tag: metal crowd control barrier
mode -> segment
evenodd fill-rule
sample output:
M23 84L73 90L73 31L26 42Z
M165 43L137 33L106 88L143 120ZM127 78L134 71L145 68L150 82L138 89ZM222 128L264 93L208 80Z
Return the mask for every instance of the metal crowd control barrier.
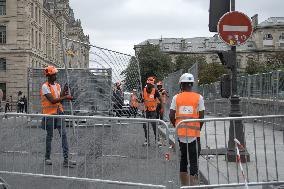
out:
M245 184L244 178L246 178L249 188L258 188L270 185L270 187L284 184L284 171L283 167L284 161L284 126L283 128L284 115L270 115L266 116L231 117L227 118L207 118L202 120L204 123L200 136L201 146L201 155L199 158L199 173L202 173L202 177L207 179L208 185L201 184L199 175L199 186L181 187L182 188L230 188L235 187L240 188L244 188ZM228 150L233 151L237 157L237 151L233 146L233 149L228 149L229 132L230 122L235 132L235 121L242 121L244 124L244 144L239 144L242 160L242 167L240 166L238 161L234 162L228 162L227 154ZM198 119L188 119L179 123L176 128L183 128L182 124L192 122L201 121ZM246 177L243 177L241 168L243 168L244 176ZM234 131L234 138L238 138L237 137ZM176 135L176 142L178 139Z
M23 114L0 114L0 176L4 178L10 186L22 186L25 188L31 188L31 183L37 188L81 188L84 186L99 188L163 188L178 182L176 176L175 159L168 160L166 157L173 153L169 145L169 136L167 124L160 120L138 119L106 117L102 117L59 115ZM63 167L63 154L61 144L62 141L58 131L64 133L63 128L59 125L64 125L69 146L69 158L76 161L77 165L68 164ZM150 138L150 146L142 146L145 140L143 127L143 123L149 124L151 122L156 122L158 135L167 137L159 137L162 143L161 147L154 138L152 127L149 128ZM47 132L42 128L42 124L47 125L53 131L53 135L51 155L52 165L46 165L45 158L46 142ZM72 122L75 122L75 133L72 132ZM166 135L162 134L162 130Z

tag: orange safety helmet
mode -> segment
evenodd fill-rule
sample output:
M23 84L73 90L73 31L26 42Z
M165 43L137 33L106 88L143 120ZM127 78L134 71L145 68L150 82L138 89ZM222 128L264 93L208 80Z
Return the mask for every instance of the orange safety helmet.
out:
M45 76L53 75L59 72L58 71L54 66L49 66L45 68L44 71Z
M163 85L162 81L159 81L157 84L157 86L162 86Z
M148 77L147 82L145 83L150 84L154 85L155 81L155 78L153 77Z

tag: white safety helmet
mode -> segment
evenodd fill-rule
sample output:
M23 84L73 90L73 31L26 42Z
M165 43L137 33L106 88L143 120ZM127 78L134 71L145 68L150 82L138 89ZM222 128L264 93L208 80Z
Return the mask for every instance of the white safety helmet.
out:
M188 73L185 73L180 77L179 82L180 83L194 83L194 76L192 74Z

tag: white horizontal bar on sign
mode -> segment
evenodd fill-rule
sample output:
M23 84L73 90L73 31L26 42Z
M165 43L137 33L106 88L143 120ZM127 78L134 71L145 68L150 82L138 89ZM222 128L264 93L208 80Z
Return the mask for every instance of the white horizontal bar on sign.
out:
M223 31L227 31L227 32L231 31L242 32L247 32L248 30L248 26L237 26L227 25L223 25Z

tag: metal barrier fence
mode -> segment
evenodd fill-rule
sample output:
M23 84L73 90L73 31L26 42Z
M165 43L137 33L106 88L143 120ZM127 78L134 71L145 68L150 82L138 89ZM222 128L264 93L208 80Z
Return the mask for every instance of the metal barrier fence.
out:
M199 170L208 181L209 185L206 185L194 187L181 187L184 188L229 188L233 187L244 188L246 185L250 188L259 188L266 185L279 185L284 184L284 171L283 167L284 161L284 129L283 125L284 117L283 115L274 115L270 116L255 116L231 118L209 118L202 120L204 123L201 133L201 155L199 159ZM235 129L236 125L235 123L240 121L243 122L244 126L245 139L243 144L239 144L237 139L235 140L235 146L228 146L227 143L229 139L229 130L230 124L234 132L232 135L236 139ZM177 125L177 128L183 128L185 123L201 121L197 119L193 119L189 120L184 120ZM232 153L235 154L235 162L229 162L227 156ZM240 153L240 158L243 162L237 161L237 146ZM187 148L193 148L191 147L187 145ZM178 140L176 135L176 141ZM198 149L196 144L196 150Z
M61 85L62 89L68 82L71 89L71 95L75 97L72 103L75 114L80 115L110 115L119 116L126 115L130 116L138 112L129 108L130 100L130 96L135 88L139 97L141 93L141 79L138 60L135 57L100 47L90 45L90 69L84 68L77 68L59 69L57 76L57 80ZM29 113L41 113L41 109L40 90L44 82L46 82L46 78L43 73L43 69L39 68L30 68L28 71L29 84L28 85L28 91ZM69 67L76 66L77 54L68 55L68 63ZM64 103L65 109L70 112L71 108L69 103ZM80 42L71 40L72 43L85 46L87 44L81 44ZM121 84L120 89L117 89L116 82Z
M2 114L0 120L0 176L6 181L7 185L34 188L88 188L114 188L176 188L180 187L179 171L180 152L177 141L177 135L162 120L114 118L110 117L72 116L67 115L47 116L54 123L66 125L67 140L69 144L69 157L76 161L77 165L68 164L63 166L63 155L60 135L54 130L51 157L52 165L46 165L44 161L45 153L46 131L41 128L42 123L51 123L47 121L41 121L45 115L11 114ZM227 162L227 155L230 123L233 128L236 121L242 121L244 125L244 144L237 145L241 152L250 155L241 158L247 160L242 165L247 184L251 188L259 188L259 186L284 184L284 171L282 167L284 159L284 130L283 126L284 116L257 116L226 118L207 118L203 120L204 124L201 133L201 155L198 162L199 176L199 186L185 186L181 188L226 188L237 187L242 188L245 184L238 162ZM155 139L150 125L150 146L141 146L144 140L143 123L157 122L158 126L156 131L162 135L162 147ZM75 133L71 127L73 120L76 124ZM237 156L237 152L234 148L229 151ZM201 120L184 120L183 123L197 121ZM168 145L175 143L174 147Z
M253 75L242 76L238 77L238 93L242 100L242 111L244 115L259 115L280 114L284 114L283 110L284 104L283 105L284 94L284 71L273 71L273 72L257 74ZM199 92L203 95L206 100L207 110L212 113L216 114L220 113L227 116L229 111L229 105L230 103L228 99L222 99L220 92L220 82L199 86Z
M22 186L25 188L84 188L83 186L94 188L165 188L168 184L177 183L177 177L174 159L170 160L166 160L166 154L174 154L169 145L169 138L160 136L169 136L167 124L160 120L137 119L106 117L58 115L53 116L49 116L37 114L3 114L0 118L0 176L4 178L11 187ZM152 127L148 128L150 135L150 146L142 146L145 139L142 124L157 123L156 133L157 131L157 141L154 137ZM42 127L43 125L49 133L53 133L52 147L51 154L52 165L47 165L45 161L46 141L52 135L47 133ZM65 136L67 136L67 143L69 143L69 158L76 161L78 165L72 165L72 162L63 165L63 157L66 153ZM159 137L162 144L161 147L158 142ZM62 137L58 134L58 130Z
M179 70L179 71L169 74L163 81L164 87L168 94L168 97L164 106L164 118L162 118L166 121L169 121L169 111L171 103L172 97L179 93L180 89L178 82L180 77L183 73L183 70Z

